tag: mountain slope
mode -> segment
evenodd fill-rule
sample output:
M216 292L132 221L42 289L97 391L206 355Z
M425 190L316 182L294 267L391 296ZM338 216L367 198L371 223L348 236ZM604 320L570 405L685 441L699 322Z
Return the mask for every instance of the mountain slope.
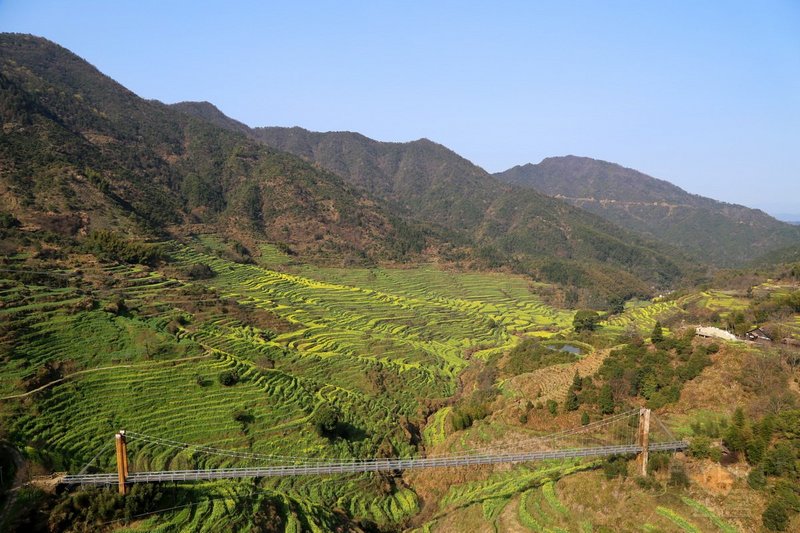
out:
M42 38L4 33L0 37L0 112L4 126L0 142L0 209L20 219L24 224L69 234L107 227L146 233L162 233L167 229L227 232L236 236L252 235L289 244L305 253L368 254L377 258L396 257L425 246L423 238L375 202L333 174L314 167L294 156L269 148L233 131L231 122L224 129L156 102L143 100L67 50Z
M505 185L482 169L443 146L425 139L406 143L384 143L350 132L317 133L298 128L273 128L255 128L250 135L271 146L303 157L384 199L410 216L463 233L480 245L479 253L489 265L515 263L521 271L536 271L544 279L618 293L626 292L621 286L635 287L642 291L653 285L663 286L675 282L688 268L680 253L659 247L598 217L527 188Z
M771 250L800 242L800 229L779 221L760 211L742 206L724 203L689 193L670 183L615 164L583 157L568 156L548 158L536 165L530 164L515 167L494 175L506 183L529 187L548 195L556 197L588 210L624 227L674 245L704 260L723 266L740 265Z

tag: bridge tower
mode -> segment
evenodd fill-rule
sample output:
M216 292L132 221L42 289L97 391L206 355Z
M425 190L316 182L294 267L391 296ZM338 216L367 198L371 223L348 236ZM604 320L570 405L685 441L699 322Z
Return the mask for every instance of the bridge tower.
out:
M117 469L118 471L118 479L119 493L125 495L127 491L126 482L128 475L128 469L127 446L125 434L125 430L120 430L115 436Z
M649 457L649 443L650 419L651 409L641 408L639 414L639 418L637 439L637 443L641 448L641 450L637 456L637 470L641 476L646 476Z

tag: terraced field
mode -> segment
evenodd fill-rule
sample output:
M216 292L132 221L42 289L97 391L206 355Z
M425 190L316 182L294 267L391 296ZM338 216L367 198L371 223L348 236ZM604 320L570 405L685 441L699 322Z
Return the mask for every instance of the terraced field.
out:
M439 513L414 532L442 532L458 530L468 523L470 531L503 531L547 533L589 533L595 531L717 531L725 533L736 533L739 529L721 518L708 507L693 499L683 496L679 497L670 490L653 493L638 491L621 493L623 486L634 481L600 481L597 472L589 472L592 464L544 465L534 470L519 466L510 472L493 474L485 481L459 484L448 491L442 500ZM603 492L587 498L583 492L575 494L574 485L584 483L583 490L589 493ZM626 493L623 501L610 502ZM570 484L563 482L569 476Z
M1 315L8 326L3 346L6 362L0 370L0 415L15 441L27 454L53 469L76 472L88 464L89 470L113 470L112 435L120 427L139 434L251 454L250 458L201 454L195 449L132 438L129 446L132 469L242 466L264 460L264 456L372 457L389 448L394 455L414 454L412 427L426 422L419 414L423 403L447 398L456 391L457 375L467 366L469 357L482 357L517 343L515 333L556 330L569 326L572 314L542 305L524 279L505 275L443 272L430 268L406 270L366 269L319 269L296 266L274 249L263 257L282 270L234 263L193 245L167 244L173 263L164 271L124 265L109 266L88 262L64 282L22 283L10 276L0 281ZM302 530L327 530L335 523L331 508L343 508L352 516L380 524L396 523L417 512L416 494L399 486L386 491L376 476L363 475L340 479L277 479L260 482L253 506L266 497L282 499ZM238 516L231 503L254 489L247 482L181 488L208 496L208 502L146 520L134 529L165 530L179 526L211 531ZM348 439L320 438L313 428L313 414L322 407L338 410ZM197 263L207 264L217 273L213 279L192 283L172 274ZM446 409L426 428L424 440L434 444L445 436ZM272 328L247 321L260 312L282 327ZM239 382L227 387L217 379L225 372L235 372Z

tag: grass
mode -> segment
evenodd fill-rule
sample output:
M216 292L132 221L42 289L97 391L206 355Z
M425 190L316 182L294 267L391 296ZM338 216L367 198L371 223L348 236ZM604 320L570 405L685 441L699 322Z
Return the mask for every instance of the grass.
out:
M0 415L28 457L53 469L77 472L100 451L92 469L113 472L112 434L120 429L188 443L260 454L324 457L371 457L387 441L399 456L416 453L398 419L418 420L420 402L445 398L455 393L456 376L468 365L467 354L499 350L516 342L515 332L559 328L568 323L570 314L544 306L523 278L505 275L443 272L433 269L325 269L296 265L273 246L262 247L259 262L282 270L234 263L216 255L222 244L206 239L198 247L167 243L176 272L194 263L207 263L218 274L212 279L192 283L141 267L84 265L81 285L62 288L23 285L11 279L0 280L3 319L12 325L16 336L3 346L10 358L0 369L0 397L26 392L26 382L48 363L69 361L68 378L24 399L0 402ZM385 494L376 475L358 476L262 480L257 489L273 491L292 502L288 529L325 530L333 523L326 509L344 508L351 517L395 525L418 512L417 496L407 488ZM252 488L246 481L187 487L198 498L215 487L230 496L145 520L144 530L210 530L235 517L231 504ZM129 449L132 470L242 466L254 462L223 456L207 456L182 448L166 448L131 437ZM325 403L337 409L352 438L329 441L313 432L311 415ZM271 332L230 310L236 305L271 316L291 326ZM448 410L443 408L431 420L423 433L426 444L435 445L446 438ZM234 369L242 379L230 388L219 383L218 375ZM105 305L122 297L128 310L117 314L103 310ZM237 410L249 414L246 424L233 419ZM87 299L96 302L92 309L78 306Z
M721 531L725 533L738 533L739 530L722 519L715 513L697 501L687 497L681 497L681 501L709 520Z
M0 400L0 422L29 458L54 470L76 472L99 453L91 470L114 471L113 434L122 429L177 441L255 454L331 458L373 457L388 450L402 456L417 454L414 429L422 426L421 440L427 449L458 450L505 440L523 428L491 417L453 435L446 400L456 393L460 373L477 359L487 360L517 344L522 334L547 338L570 328L573 312L549 307L537 297L530 282L516 275L446 272L429 266L407 269L318 267L303 265L271 245L262 245L256 264L239 264L220 257L227 245L203 237L191 244L165 243L175 263L160 271L129 265L81 264L82 275L68 286L24 285L12 279L0 279L0 319L11 333L0 340L0 398L26 393L47 364L65 363L64 379L24 398ZM413 490L372 474L342 476L281 478L178 485L177 490L189 505L124 526L131 531L218 531L246 521L266 497L281 500L287 531L328 531L340 526L339 509L353 519L375 522L379 527L398 528L420 512L421 501ZM594 467L595 463L565 462L516 466L451 486L435 502L430 528L464 512L495 527L509 502L519 496L518 522L532 531L591 530L592 524L574 515L560 478ZM168 448L131 437L129 447L132 470L248 466L258 462L221 455L205 455L183 447ZM725 296L710 292L680 300L634 304L605 325L606 331L620 331L631 326L647 335L656 321L680 312L686 299L726 303ZM347 439L327 439L314 432L313 415L323 406L338 411ZM542 398L558 395L572 379L572 371L540 375ZM217 276L193 283L173 274L195 263L207 263ZM660 516L681 527L694 525L667 508ZM241 379L234 386L221 385L219 375L234 370ZM107 305L123 297L126 309L111 313ZM725 531L705 509L684 503ZM516 383L501 388L509 397L520 393ZM583 344L590 359L600 354ZM235 412L246 412L245 422L234 418ZM431 405L443 406L426 419Z
M659 506L656 510L658 514L666 518L683 531L690 533L701 533L701 531L698 527L691 523L676 512L666 507Z

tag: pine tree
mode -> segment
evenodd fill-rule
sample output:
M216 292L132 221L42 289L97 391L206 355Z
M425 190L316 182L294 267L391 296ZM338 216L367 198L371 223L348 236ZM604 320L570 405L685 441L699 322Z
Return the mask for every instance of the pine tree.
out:
M581 391L582 389L583 381L578 371L576 369L576 371L573 378L572 386L572 390L575 391Z
M581 416L581 425L585 426L589 424L590 420L590 418L588 412L584 411Z
M579 408L580 402L577 395L574 390L569 390L565 403L565 411L574 411Z
M612 414L614 411L614 403L612 390L610 384L607 383L603 385L600 391L599 398L599 404L600 410L602 414Z
M661 323L657 320L651 334L651 342L654 344L658 344L664 340L663 332Z

